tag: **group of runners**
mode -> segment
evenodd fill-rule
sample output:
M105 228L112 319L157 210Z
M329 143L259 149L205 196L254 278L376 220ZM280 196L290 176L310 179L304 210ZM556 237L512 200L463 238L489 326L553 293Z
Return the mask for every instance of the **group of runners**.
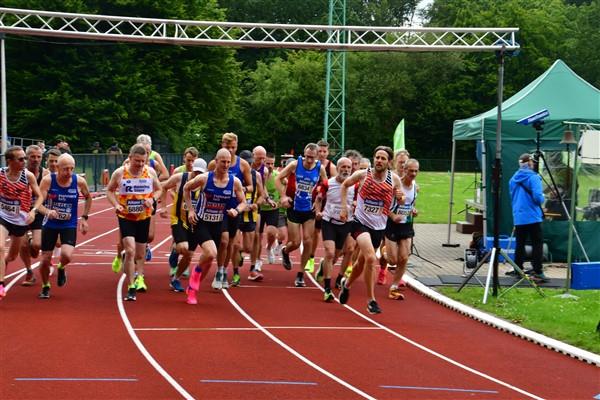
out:
M225 132L215 158L207 163L192 146L184 151L182 164L170 176L160 155L151 149L151 137L140 134L123 165L114 171L108 184L106 194L117 215L120 235L112 271L125 273L127 284L126 301L136 301L138 292L149 290L144 278L144 263L153 256L148 244L153 240L156 215L170 219L172 235L169 281L173 292L185 292L187 304L196 304L201 283L215 262L217 269L211 283L212 289L219 290L242 284L241 269L247 258L250 264L245 279L256 283L263 279L261 253L265 244L268 263L273 264L278 255L285 270L294 270L291 255L298 250L300 261L296 266L294 287L305 287L306 274L313 274L324 287L324 302L335 300L334 288L341 304L347 303L354 283L362 274L366 287L368 313L380 313L381 309L375 297L375 283L386 284L387 265L396 266L387 297L394 300L403 299L404 274L414 233L412 219L417 213L415 206L418 190L415 180L420 166L404 149L394 154L386 145L375 148L372 162L356 151L349 150L335 162L328 160L329 150L328 142L308 143L299 158L283 157L280 169L275 166L275 155L261 146L238 153L238 136ZM41 247L40 276L43 283L39 298L49 298L52 251L58 246L60 250L56 285L63 286L66 282L66 268L72 257L77 227L85 234L92 200L85 179L74 174L75 161L67 154L47 158L47 168L41 168L41 149L29 145L25 153L21 147L11 147L6 153L7 167L0 170L0 239L3 247L8 235L12 238L8 254L0 259L0 299L5 295L4 278L7 264L21 254L27 273L24 284L32 285L36 281L30 263ZM315 273L315 256L321 240L324 254ZM83 214L78 218L79 193L84 200ZM339 260L340 268L333 284L334 267ZM185 290L181 280L189 276ZM192 262L199 247L197 262Z

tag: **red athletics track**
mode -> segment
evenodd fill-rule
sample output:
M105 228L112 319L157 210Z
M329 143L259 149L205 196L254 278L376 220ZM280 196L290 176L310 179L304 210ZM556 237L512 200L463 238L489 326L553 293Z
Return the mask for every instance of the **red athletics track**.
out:
M386 300L383 287L377 290L384 313L367 320L337 303L325 304L320 291L314 287L299 289L289 287L295 275L278 265L265 267L265 282L221 292L209 288L212 273L203 283L198 306L185 305L184 295L168 291L166 255L168 242L160 245L146 271L149 293L139 295L136 304L117 302L118 277L109 270L117 234L113 232L78 248L73 261L91 264L70 266L68 284L63 288L53 287L51 300L41 301L36 298L39 288L25 288L15 285L2 303L0 398L180 398L377 398L442 399L475 398L480 399L532 398L591 399L600 393L599 369L501 332L457 314L409 290L404 302ZM90 218L92 231L79 243L116 227L112 210ZM119 303L123 306L125 321L133 326L135 335L172 384L149 364L129 336L118 310ZM349 305L362 314L365 310L364 288L361 283L353 286ZM159 220L155 246L168 236L167 220ZM452 360L453 364L402 339L408 338ZM106 200L95 200L94 211L107 208ZM88 379L75 381L49 381L66 378Z

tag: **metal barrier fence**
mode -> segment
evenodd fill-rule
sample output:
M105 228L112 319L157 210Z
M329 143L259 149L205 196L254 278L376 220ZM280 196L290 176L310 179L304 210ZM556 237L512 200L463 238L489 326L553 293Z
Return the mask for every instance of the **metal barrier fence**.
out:
M99 191L103 190L110 176L114 170L122 165L126 155L112 154L73 154L76 161L76 172L80 174L85 174L89 186L92 191ZM420 171L449 171L451 168L451 160L447 159L420 159ZM460 172L472 172L479 171L479 167L476 160L456 160L455 171ZM168 170L170 170L171 166L176 167L182 164L183 156L179 153L160 153ZM213 158L213 154L200 154L207 162Z

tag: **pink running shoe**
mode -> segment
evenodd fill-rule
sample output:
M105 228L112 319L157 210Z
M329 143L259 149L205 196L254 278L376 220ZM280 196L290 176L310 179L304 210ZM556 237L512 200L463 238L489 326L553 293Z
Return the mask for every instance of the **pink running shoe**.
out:
M196 290L195 290L190 287L189 286L186 290L187 298L186 303L192 305L197 305L197 303Z
M5 285L0 284L0 300L4 298L6 296L6 292L4 286Z
M262 274L255 271L251 271L248 276L248 280L253 281L262 281L263 277L263 275Z
M380 268L378 275L377 282L378 285L385 285L387 280L387 269L385 268Z
M200 271L198 266L196 266L193 270L189 279L189 285L194 291L198 291L199 289L200 282L201 280L202 272Z

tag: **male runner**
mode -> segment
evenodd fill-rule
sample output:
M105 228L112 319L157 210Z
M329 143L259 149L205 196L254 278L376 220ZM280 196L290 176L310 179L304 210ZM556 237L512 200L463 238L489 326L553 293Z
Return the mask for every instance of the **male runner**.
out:
M231 160L231 153L226 149L222 148L217 153L214 162L214 171L197 176L184 185L184 197L188 210L193 209L191 198L191 191L200 190L200 196L194 211L188 214L188 219L192 226L194 241L200 245L202 250L198 263L192 272L187 290L187 303L193 305L197 304L197 294L202 274L207 275L214 259L217 257L217 251L224 227L223 223L225 214L234 219L246 209L243 188L239 179L229 172ZM231 207L233 197L237 200L237 207Z
M86 180L82 177L77 176L74 172L75 168L75 160L70 154L64 153L58 159L58 172L47 175L42 179L40 189L45 205L48 210L43 222L42 235L42 259L40 265L40 274L42 282L42 290L38 297L47 300L50 296L50 265L53 251L60 235L60 261L58 265L57 285L60 287L65 285L67 281L66 266L70 263L75 246L78 226L81 233L85 235L88 230L88 217L92 202L92 198ZM78 224L78 212L79 192L85 198L84 210Z
M226 215L224 220L225 228L222 233L217 259L218 270L214 277L212 284L213 289L218 290L222 288L228 288L229 284L227 278L226 268L231 258L234 239L238 231L240 219L239 216L233 217ZM249 163L237 156L238 138L236 134L230 132L223 134L222 139L221 146L229 151L231 157L229 167L229 172L239 179L243 186L244 193L252 192L253 188ZM214 170L216 166L216 160L212 160L209 164L208 169L210 171ZM235 197L232 201L231 207L235 207Z
M260 260L261 246L266 225L267 243L267 259L269 264L274 264L275 250L274 245L278 235L279 211L278 203L279 199L279 193L275 185L275 179L279 172L275 168L275 155L267 152L265 162L265 180L264 182L266 198L264 203L260 207L260 222L258 242L259 244L259 249L257 256Z
M317 145L309 142L304 149L304 155L289 163L277 176L275 182L280 195L282 207L287 208L288 230L288 242L282 250L282 264L288 270L293 269L289 254L299 248L301 243L301 227L302 229L302 241L303 247L299 271L295 280L295 287L304 287L304 267L310 257L315 218L313 207L313 190L321 178L322 182L327 179L325 169L317 158ZM283 182L288 177L287 190ZM289 197L288 193L294 193L293 198Z
M394 274L388 297L391 299L404 299L404 295L400 291L399 286L401 286L402 278L406 270L407 263L409 258L412 238L414 238L413 217L417 215L417 211L415 207L415 203L418 193L418 186L415 179L419 171L419 164L417 160L413 159L409 159L404 165L404 175L401 179L402 190L405 195L404 201L400 202L394 198L390 212L386 227L385 235L387 262L391 265L397 265Z
M107 187L107 199L116 211L118 219L122 245L125 252L124 269L127 278L128 286L126 301L136 301L136 277L134 272L137 270L139 276L143 276L146 246L150 227L150 220L153 210L153 203L159 199L162 192L159 180L154 170L147 165L148 153L144 145L138 144L131 147L128 158L128 163L114 171Z
M42 205L42 197L35 176L25 168L26 154L20 146L13 146L7 149L5 156L7 167L0 168L0 301L6 296L4 281L7 264L17 257L24 236L28 229L29 224L33 222L38 209L45 213L46 209ZM9 236L11 240L8 254L4 255L6 243ZM32 201L32 196L35 196L35 201Z
M336 176L337 173L335 164L328 159L329 153L329 143L323 139L322 139L317 142L318 150L318 159L325 168L327 179ZM305 268L306 272L313 273L315 264L314 257L319 241L321 234L321 219L316 219L313 233L310 257Z
M184 203L183 189L186 183L198 175L206 172L207 168L206 161L200 158L193 160L192 172L182 172L174 173L167 181L162 183L161 203L166 205L166 199L169 189L176 189L173 194L173 204L171 208L171 228L173 240L177 254L181 255L181 259L173 266L174 270L171 275L170 287L176 292L183 292L184 290L179 280L181 276L188 267L197 245L193 240L188 221L188 211L185 201ZM195 208L198 198L198 192L191 192L191 198L192 206ZM164 219L167 215L166 207L163 207L160 214Z
M41 238L42 222L44 218L44 214L38 213L35 219L29 226L29 231L31 235L29 240L23 240L20 252L20 256L27 271L24 281L22 282L22 286L32 286L35 282L35 277L31 268L31 259L38 257L41 246ZM26 148L27 168L35 177L38 186L45 175L49 174L48 170L42 167L42 159L43 155L42 150L38 145L31 145ZM36 202L33 196L31 201Z
M322 219L322 225L323 243L325 250L325 257L320 266L317 275L322 271L324 278L324 302L331 302L334 298L331 288L331 278L334 262L341 254L350 232L351 223L340 220L340 212L342 207L342 203L345 203L349 214L346 218L351 219L353 202L355 197L355 187L348 188L345 199L341 197L341 192L343 181L351 175L352 163L349 158L343 157L337 161L337 167L338 175L330 178L318 186L319 193L316 200L315 207L317 220ZM321 205L325 202L324 209Z
M388 169L389 162L393 157L393 151L388 146L378 146L374 153L374 168L358 171L344 181L341 192L341 197L346 199L348 188L358 183L360 188L358 192L356 208L354 214L353 225L351 234L355 239L360 252L356 263L349 278L342 280L342 286L339 296L340 303L344 304L348 302L350 286L365 271L364 277L369 299L367 307L368 312L372 314L381 313L381 309L376 301L374 289L375 277L375 265L377 261L375 251L379 246L383 237L390 208L394 195L400 202L404 201L404 195L401 189L400 178ZM349 211L346 203L341 203L340 219L346 222Z

